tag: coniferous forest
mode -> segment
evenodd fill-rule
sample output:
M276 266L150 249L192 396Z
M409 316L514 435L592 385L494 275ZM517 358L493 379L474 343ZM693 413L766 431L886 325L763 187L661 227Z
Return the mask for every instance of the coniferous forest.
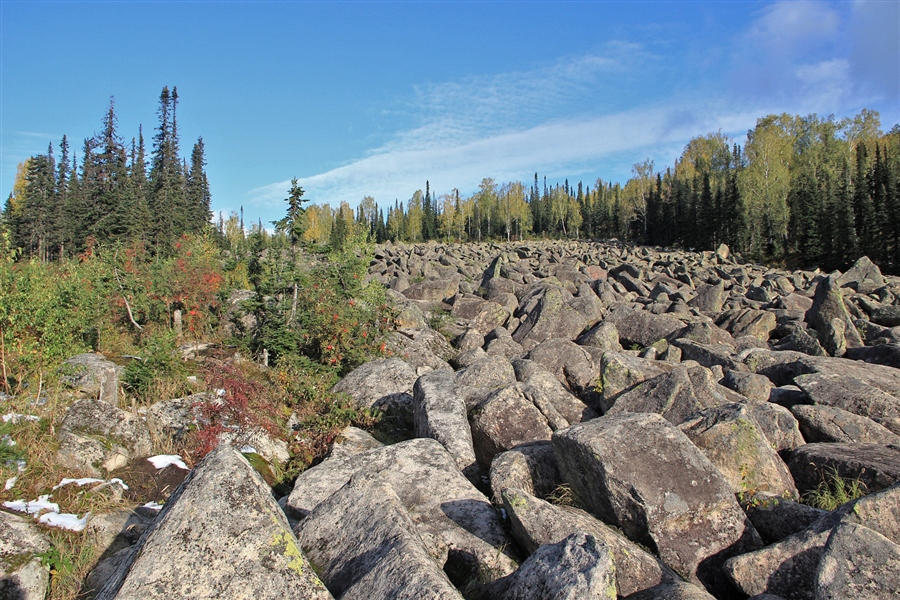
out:
M410 242L433 240L452 242L522 239L527 237L616 239L658 246L710 251L723 242L748 259L800 268L842 269L865 254L887 272L900 273L900 127L883 134L878 113L864 109L853 118L771 115L759 119L742 146L719 131L691 139L674 165L660 167L648 159L634 165L629 181L551 182L535 173L533 181L500 183L485 177L474 194L462 196L457 188L438 195L426 180L424 192L417 189L408 200L385 205L367 195L354 211L349 200L336 207L314 204L303 208L303 190L295 184L289 194L297 206L291 241L338 247L351 237ZM119 134L113 100L102 119L102 132L85 140L79 157L67 139L22 163L1 217L12 247L20 249L20 256L51 260L75 255L99 243L141 240L164 254L182 233L200 233L209 228L210 200L202 137L194 144L189 161L181 157L177 121L178 92L164 87L159 97L158 120L148 158L142 129L127 144ZM223 242L245 231L242 215L219 216L215 230ZM269 237L261 222L253 227L264 238ZM276 223L276 236L285 233L283 221Z

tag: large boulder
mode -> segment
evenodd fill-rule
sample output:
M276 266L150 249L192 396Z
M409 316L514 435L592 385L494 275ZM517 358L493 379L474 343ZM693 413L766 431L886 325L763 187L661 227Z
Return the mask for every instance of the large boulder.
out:
M125 561L96 597L100 600L150 599L161 598L285 598L325 599L332 597L302 553L283 513L274 499L268 486L238 451L226 445L221 445L207 456L190 474L168 500L160 514L135 547L131 560Z
M459 282L457 277L445 277L438 279L429 279L413 284L402 291L403 295L410 299L415 300L433 302L439 302L452 297L459 292Z
M746 405L739 403L704 410L678 426L719 470L729 482L734 493L745 494L755 491L765 491L788 498L797 499L798 493L791 475L790 471L767 439Z
M464 584L481 575L497 580L515 570L511 542L504 530L498 515L488 500L460 471L454 457L435 439L419 438L354 455L330 458L302 473L297 479L293 490L285 503L285 509L290 515L302 518L346 483L358 472L377 473L391 486L409 513L431 556L445 566L445 570L456 585Z
M113 405L118 404L118 392L120 375L124 372L124 368L117 365L100 354L90 353L85 353L70 358L64 361L60 368L61 382L73 390L81 397L98 399Z
M390 485L374 474L359 473L311 512L295 529L302 551L316 567L316 572L336 598L344 600L457 599L463 598L428 552L403 504Z
M900 598L900 573L897 568L900 563L900 547L879 533L861 525L842 523L833 529L824 550L816 575L815 595L817 600L842 600L848 598Z
M842 356L847 348L851 348L863 346L862 340L844 303L839 284L835 277L830 276L823 279L818 283L813 301L813 306L807 311L805 319L818 333L818 338L827 352L833 356Z
M851 523L863 525L879 533L895 543L900 542L900 522L895 515L900 514L900 484L843 505L836 510L826 514L807 528L761 549L730 558L725 565L726 576L745 594L751 596L764 593L775 594L789 600L812 600L816 597L814 589L817 571L828 539L834 527L841 523Z
M881 425L866 417L857 415L833 406L807 405L797 405L792 407L791 411L797 419L803 436L807 442L844 443L861 442L865 443L890 444L900 447L900 437Z
M591 512L608 523L621 528L628 537L658 552L661 559L684 578L724 594L719 569L727 557L761 545L761 540L738 504L729 484L719 471L685 435L661 416L651 413L628 413L602 417L554 433L553 442L562 474Z
M599 380L600 370L591 353L583 347L569 340L563 339L551 339L540 343L528 353L527 358L539 364L555 376L563 384L576 395L582 396L592 391L595 383Z
M881 424L895 433L900 434L900 398L883 390L878 386L842 372L816 372L797 376L793 380L812 400L815 404L839 408L854 414L867 417ZM879 367L869 366L873 370Z
M385 358L364 363L349 373L333 387L332 392L348 394L363 408L373 408L387 412L409 414L412 408L412 388L418 377L414 368L399 358Z
M446 371L433 371L423 375L416 381L413 391L413 400L415 431L416 437L428 437L439 441L455 459L458 467L470 480L477 481L481 472L477 465L465 402L456 383L455 373Z
M503 596L506 600L579 600L587 598L615 600L616 596L616 570L608 547L589 534L577 532L556 543L542 546L529 557L513 575L509 576Z
M50 549L50 542L34 524L32 520L9 513L0 511L0 598L6 598L10 600L43 600L49 587L50 573L42 565L38 555Z
M847 481L860 480L868 492L874 492L888 487L900 482L900 447L866 443L812 443L800 447L792 452L788 464L798 488L804 492L813 490L834 473Z
M509 488L519 489L529 494L545 498L557 489L562 482L551 441L538 441L519 445L494 457L490 467L490 481L493 501L497 504L502 504L502 490Z
M520 444L542 440L550 440L553 431L549 425L546 417L530 398L531 392L525 384L517 383L495 390L471 411L469 418L476 456L481 464L488 468L494 456Z
M609 322L616 326L622 345L637 344L643 347L649 346L663 338L667 338L684 327L684 323L676 318L663 315L657 315L625 305L618 307L605 317L604 322Z
M608 546L616 568L616 581L618 594L622 596L651 587L662 582L678 580L677 575L656 557L615 530L580 509L553 505L522 490L507 487L502 494L504 507L509 517L513 537L525 553L531 554L543 545L558 543L577 531L589 534Z
M71 405L67 410L58 432L59 446L57 462L66 468L88 473L95 477L100 477L113 470L125 466L130 459L152 455L153 447L148 426L138 415L122 410L101 400L83 399Z
M623 353L611 352L605 352L601 358L600 367L600 379L595 388L600 394L599 407L603 413L612 407L619 395L644 381L656 377L673 369L674 365L659 361L645 359Z
M513 334L514 341L520 343L527 352L546 339L559 338L569 340L575 339L585 327L592 324L582 313L568 305L567 300L560 288L553 286L547 286L544 292L533 309L529 311Z

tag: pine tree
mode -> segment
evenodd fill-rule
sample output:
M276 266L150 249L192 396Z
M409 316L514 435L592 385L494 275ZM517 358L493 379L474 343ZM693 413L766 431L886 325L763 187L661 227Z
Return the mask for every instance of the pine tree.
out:
M178 155L179 146L175 113L177 105L177 88L170 94L168 87L164 87L160 95L158 114L159 118L159 126L154 137L154 148L151 164L148 206L153 219L151 230L151 236L157 247L157 252L164 251L174 243L175 238L186 230L189 220L184 199L184 189L181 165Z
M191 166L188 173L186 194L190 217L188 231L201 232L208 226L211 217L210 204L211 198L207 176L204 169L206 162L204 154L205 149L202 137L200 137L193 147L191 158Z

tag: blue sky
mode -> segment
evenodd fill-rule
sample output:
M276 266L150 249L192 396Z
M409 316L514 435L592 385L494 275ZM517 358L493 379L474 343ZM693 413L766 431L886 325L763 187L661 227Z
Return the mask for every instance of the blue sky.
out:
M290 178L297 176L313 203L357 202L370 194L383 206L407 199L428 180L438 195L457 187L464 195L475 190L483 177L531 182L536 171L552 181L628 180L632 164L649 156L659 169L672 164L691 137L719 130L741 142L758 117L774 113L852 116L864 107L880 111L885 131L900 120L900 2L662 2L18 2L0 2L0 189L5 197L11 190L17 163L68 136L79 157L83 140L98 131L111 95L115 97L120 136L130 141L142 123L149 150L161 87L178 86L182 153L186 156L199 135L205 139L214 212L244 208L247 221L271 221L283 216Z

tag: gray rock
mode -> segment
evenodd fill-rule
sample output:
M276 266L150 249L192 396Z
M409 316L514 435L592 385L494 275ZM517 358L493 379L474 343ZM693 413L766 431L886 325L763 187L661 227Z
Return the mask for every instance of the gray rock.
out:
M857 291L863 294L871 293L884 285L885 280L878 267L866 255L859 259L843 274L837 278L837 284L843 287L848 287Z
M547 418L550 425L554 430L576 423L596 418L598 414L566 389L553 374L542 369L533 373L522 381L527 385L532 400ZM551 415L551 411L546 407L549 402L551 409L565 420L565 424L555 425Z
M67 410L57 436L60 444L56 462L67 468L90 473L96 478L125 465L131 458L149 456L153 449L148 427L138 416L99 400L83 399L71 405Z
M795 382L812 400L815 404L836 407L855 414L869 418L886 427L895 433L900 433L896 426L900 418L900 399L878 387L845 372L826 372L801 375L794 378Z
M472 481L480 480L481 470L477 464L467 414L465 402L457 386L455 373L443 371L434 371L423 375L414 384L413 402L415 431L416 437L427 437L439 441L454 458L459 469Z
M678 426L719 470L729 483L734 494L743 494L759 490L796 500L799 496L790 472L762 431L745 404L733 404L704 410Z
M604 413L613 405L618 396L642 382L668 372L675 368L675 365L659 361L643 359L622 353L606 352L602 356L600 368L600 381L598 386L600 394L599 406Z
M676 346L681 350L682 360L691 360L695 361L701 365L708 368L718 365L728 368L734 367L734 361L732 357L734 353L734 348L725 344L706 344L692 341L688 339L680 338L672 341L672 345Z
M508 360L498 356L488 356L477 361L456 373L456 379L457 385L475 387L496 388L511 384L516 382L515 372Z
M553 442L562 475L591 512L606 522L621 528L628 537L657 551L661 559L683 577L712 589L721 590L722 583L717 570L728 556L761 545L761 540L738 504L728 483L717 469L684 434L658 414L627 414L601 417L554 433Z
M49 570L43 567L37 554L47 551L51 544L34 524L32 519L0 511L0 597L12 600L43 600L49 586L50 575Z
M765 548L731 558L726 563L724 569L727 576L744 594L751 595L766 593L779 595L789 600L812 600L815 596L814 589L815 577L824 548L832 529L841 522L860 524L876 531L896 543L900 540L900 522L896 517L900 508L900 484L848 503L825 515L807 528Z
M578 344L597 348L604 351L622 352L623 349L619 341L619 334L615 324L609 321L603 321L590 329L576 340Z
M775 387L769 379L762 375L731 370L726 370L724 378L721 380L721 384L728 388L733 390L755 403L764 403L768 402L772 388Z
M824 550L816 575L815 595L817 600L842 600L848 598L897 598L900 594L900 573L897 568L900 564L900 547L877 532L860 525L848 523L840 524L833 529Z
M348 426L340 431L329 451L329 457L348 456L362 453L377 448L382 447L383 444L366 431L352 426Z
M716 323L720 327L731 333L734 338L750 335L762 342L766 342L777 324L775 315L769 311L745 308L728 311L720 316Z
M408 364L399 358L387 358L364 363L349 373L333 387L332 391L336 393L345 393L352 397L360 407L373 408L387 412L409 414L412 409L412 388L418 377L415 370Z
M744 495L742 502L746 513L763 540L767 544L771 544L802 531L827 514L827 511L786 499L774 494L763 492L757 492Z
M586 317L577 310L568 305L567 299L559 288L548 285L533 310L529 311L524 319L513 334L513 339L522 345L527 352L541 342L547 339L558 338L572 340L576 338L589 323Z
M183 397L160 401L153 404L143 413L152 432L161 439L171 438L174 442L181 441L192 428L198 425L199 415L195 408L199 404L212 401L216 396L209 393L199 393Z
M508 600L579 600L587 598L606 598L612 600L616 598L616 570L608 547L589 534L578 532L555 544L544 545L534 552L509 579L504 597Z
M455 340L455 345L460 354L469 351L477 349L482 349L485 343L484 335L477 329L467 329L464 334ZM459 356L457 356L455 360L459 361Z
M648 312L635 309L629 306L619 306L610 313L603 321L615 325L619 333L620 340L625 345L634 343L646 347L663 338L667 338L684 327L684 323L678 319L662 315L655 315Z
M511 313L498 303L472 295L465 295L456 297L450 314L459 319L464 319L470 327L484 334L505 324Z
M493 502L498 505L503 502L501 492L507 488L519 489L543 499L553 492L562 483L551 441L538 441L519 445L495 456L490 465L490 480Z
M483 466L489 467L494 456L520 444L542 440L550 440L552 432L546 418L529 396L527 385L516 383L499 389L494 392L483 401L470 413L469 418L476 457Z
M458 369L464 369L487 357L488 355L480 346L469 350L462 351L453 359L452 366Z
M115 406L118 402L118 392L120 375L124 372L124 368L108 360L104 356L93 353L85 353L70 358L64 361L60 368L61 382L82 397L101 400Z
M526 553L534 553L541 545L557 543L576 532L585 532L608 546L616 567L616 582L618 594L622 596L668 581L678 580L677 575L654 556L610 527L583 511L576 508L552 505L522 490L508 488L503 491L503 503L510 520L513 538Z
M330 458L300 474L285 505L285 510L295 516L302 517L344 485L358 472L378 473L394 490L406 508L431 556L438 560L455 584L465 583L480 575L490 574L496 579L511 573L515 568L510 539L504 531L501 521L487 498L472 485L459 470L453 456L436 440L421 438L407 441L348 457Z
M838 442L848 443L857 442L883 444L893 444L900 447L900 437L869 418L857 415L836 407L812 405L799 405L792 407L791 411L797 419L802 433L807 442L813 443L822 442Z
M98 600L135 598L143 599L182 597L201 598L275 598L292 597L325 599L331 597L301 552L286 519L272 496L268 486L237 450L223 444L208 455L190 474L169 499L153 524L142 537L135 550L133 562L123 564L97 596Z
M521 357L526 353L524 347L509 336L495 338L488 341L484 347L487 354L493 356L499 356L510 360Z
M627 596L626 600L712 600L714 597L701 588L686 582L670 582L661 584L640 592Z
M311 512L295 529L302 551L316 567L316 572L336 599L348 599L462 599L460 594L428 552L403 504L392 488L377 475L359 473Z
M401 331L392 332L386 339L387 348L396 356L407 362L419 374L427 370L452 370L447 361L453 359L457 353L444 336L427 327L415 329L405 329Z
M818 283L812 307L807 311L806 320L818 333L819 339L826 351L833 356L839 356L843 354L836 343L845 337L846 348L858 347L863 345L862 340L855 328L853 321L844 304L837 279L833 277L825 277ZM835 318L840 321L844 329L843 336L836 328L834 322Z
M688 306L696 308L704 313L711 314L716 314L721 311L725 300L724 282L718 279L715 283L703 284L697 288L697 296L688 302Z
M540 343L528 353L527 358L539 364L553 375L572 392L577 395L583 395L593 390L595 383L600 377L600 368L596 365L592 356L585 348L569 340L561 339L551 339Z
M605 413L610 415L643 412L660 414L676 426L702 409L729 404L740 400L740 396L715 383L712 373L704 367L681 365L671 371L640 383L617 397L614 403Z
M425 280L414 284L402 291L403 295L410 299L424 301L439 302L450 298L459 292L459 282L457 278L451 277Z
M746 404L746 409L754 419L772 447L779 453L797 448L806 443L798 427L798 422L787 408L770 402L765 404Z
M815 443L802 446L792 452L788 464L798 488L803 492L815 490L822 481L835 470L840 477L846 480L854 480L859 479L870 493L889 487L900 481L900 448L877 444L855 443Z

